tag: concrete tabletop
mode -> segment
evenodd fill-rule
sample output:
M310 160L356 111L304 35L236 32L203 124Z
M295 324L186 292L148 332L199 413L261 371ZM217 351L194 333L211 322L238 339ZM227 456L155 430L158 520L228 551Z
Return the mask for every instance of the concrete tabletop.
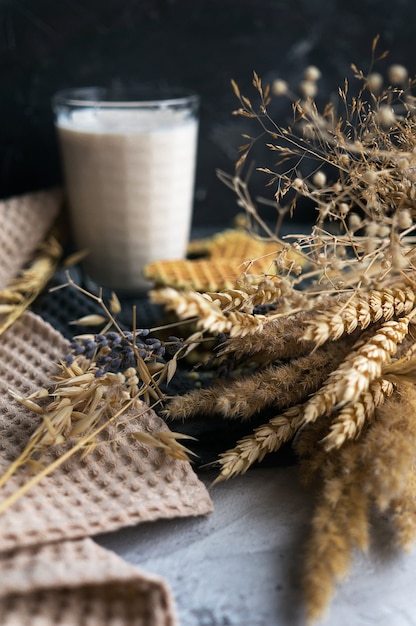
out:
M308 531L308 525L313 508L313 494L298 483L296 467L260 468L249 471L246 475L209 488L216 511L206 517L156 521L98 537L98 542L148 572L162 576L170 586L175 598L180 626L304 626L300 580L303 547ZM325 620L315 625L342 626L416 626L416 553L406 554L392 552L388 539L388 528L382 524L373 530L374 546L368 555L356 554L349 576L338 589ZM213 476L202 475L202 479L209 485Z

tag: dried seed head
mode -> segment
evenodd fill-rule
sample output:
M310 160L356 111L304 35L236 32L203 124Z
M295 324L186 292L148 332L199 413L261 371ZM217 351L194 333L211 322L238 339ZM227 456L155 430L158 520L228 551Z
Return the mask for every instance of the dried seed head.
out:
M348 154L344 153L339 156L339 162L342 167L348 167L350 163L350 157Z
M374 222L375 221L371 221L366 224L366 235L371 238L376 236L378 235L379 227L378 223Z
M400 270L405 269L408 265L408 260L403 251L399 243L395 242L390 248L392 265L395 269Z
M370 186L375 184L377 182L378 174L376 171L372 170L367 170L362 174L362 178L363 182Z
M317 92L317 87L315 82L308 80L304 80L299 83L299 88L302 94L305 98L313 98L316 96Z
M383 83L383 79L382 75L376 72L372 72L368 77L367 82L368 87L372 92L376 93L380 91L382 87Z
M312 65L306 68L304 72L304 79L307 81L314 82L320 79L321 77L321 71L316 66Z
M300 190L302 189L304 185L304 181L301 178L297 177L292 181L292 187L296 190Z
M380 224L379 226L378 233L380 237L385 238L383 237L387 237L390 235L391 229L388 225L384 224Z
M409 160L405 157L399 157L396 162L397 168L401 171L405 171L409 166L410 165Z
M385 128L389 128L396 123L396 116L394 111L392 107L385 105L379 107L377 114L377 120L380 125Z
M349 227L352 232L356 231L357 230L362 227L362 221L360 217L355 213L350 213L349 218Z
M350 209L347 203L343 202L339 204L338 209L341 216L342 217L346 217L348 214L350 210Z
M275 79L272 83L272 94L276 96L282 96L287 94L288 90L288 83L282 79Z
M398 64L394 64L389 67L388 72L388 76L390 81L392 85L400 85L406 82L408 76L408 72L406 68L402 65Z
M409 209L403 209L399 211L397 223L398 223L398 227L402 230L404 230L411 227L413 223L411 213Z
M314 175L312 179L313 182L316 187L321 188L325 186L326 182L326 176L324 172L323 171L319 171L314 174Z

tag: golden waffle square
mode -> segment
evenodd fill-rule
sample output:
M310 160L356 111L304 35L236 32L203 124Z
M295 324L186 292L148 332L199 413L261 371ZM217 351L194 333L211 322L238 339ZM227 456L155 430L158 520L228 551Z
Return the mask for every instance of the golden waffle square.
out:
M273 257L265 257L249 262L244 261L240 258L236 259L209 259L187 260L169 260L155 262L146 266L145 275L148 279L154 281L156 287L168 286L178 289L189 289L202 292L211 291L217 291L235 287L238 280L242 278L245 273L257 275L265 273L274 273Z
M243 260L249 260L257 258L267 254L272 254L282 248L277 242L266 242L251 235L247 232L241 229L231 229L220 232L211 239L211 243L209 247L209 253L211 258L225 258L230 259L239 258Z
M190 242L188 248L188 256L204 258L180 259L156 261L147 265L144 269L144 276L154 282L154 287L168 286L178 289L188 289L196 291L220 291L224 289L235 288L238 280L246 274L256 275L269 274L276 274L275 260L282 248L280 243L260 240L241 228L223 230L209 238L198 239ZM299 264L304 265L303 260L296 253L289 251L287 257Z

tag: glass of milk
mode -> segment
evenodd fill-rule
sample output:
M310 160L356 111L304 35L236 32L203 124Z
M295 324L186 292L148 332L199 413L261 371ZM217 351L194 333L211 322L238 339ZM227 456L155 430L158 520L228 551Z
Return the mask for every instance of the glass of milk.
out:
M100 286L122 293L134 293L148 288L149 284L143 277L142 270L145 265L155 260L178 259L185 257L191 225L196 161L199 97L191 92L170 92L121 94L102 88L93 87L65 90L57 93L53 99L55 123L58 132L74 242L78 249L86 250L85 270L88 277Z

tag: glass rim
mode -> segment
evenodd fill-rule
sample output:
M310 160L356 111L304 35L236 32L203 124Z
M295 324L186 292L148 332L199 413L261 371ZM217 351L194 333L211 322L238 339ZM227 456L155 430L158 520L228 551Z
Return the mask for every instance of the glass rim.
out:
M193 104L199 104L200 98L198 94L190 89L175 87L137 87L117 89L98 86L92 86L88 87L79 87L63 89L55 93L52 98L52 102L54 106L69 106L103 108L111 108L115 107L122 108L139 108L169 106L177 106Z

